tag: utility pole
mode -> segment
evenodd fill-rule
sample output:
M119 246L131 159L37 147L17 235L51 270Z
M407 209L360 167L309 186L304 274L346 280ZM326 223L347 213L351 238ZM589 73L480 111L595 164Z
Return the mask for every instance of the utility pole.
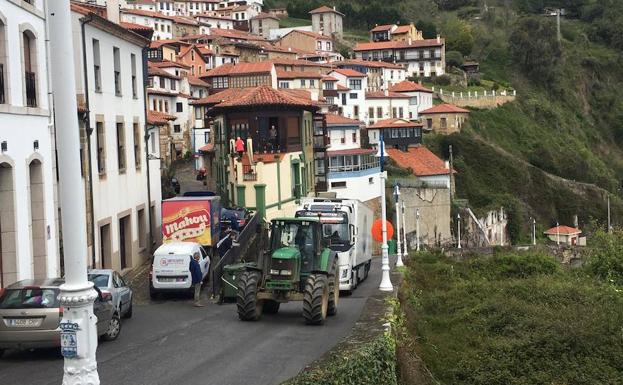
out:
M559 224L557 221L556 225L557 241L557 245L560 245L560 231Z
M396 266L400 267L404 266L402 259L401 237L400 220L401 213L400 212L400 194L399 185L396 183L394 186L395 210L396 210L396 236L397 240L396 247L396 253L397 257Z
M453 183L453 149L452 145L449 145L449 158L450 176L449 180L450 182L449 186L450 198L450 203L452 207L453 193L452 187Z
M61 208L61 221L63 230L63 243L65 283L61 285L60 302L63 312L60 328L61 352L64 357L64 367L63 384L99 384L96 356L97 343L96 318L93 312L93 303L97 296L92 283L87 280L87 248L85 195L82 186L79 154L80 144L77 111L72 25L69 0L47 1L47 16L50 44L50 66L53 92L58 151L59 193Z
M461 246L461 220L460 213L457 213L457 232L458 236L457 247L459 249L463 248Z
M419 222L420 216L419 209L420 208L416 209L416 251L420 252L420 237Z
M402 213L403 233L403 257L406 258L408 257L408 250L406 234L407 234L406 229L405 204L403 198L401 209Z
M610 195L611 194L607 193L607 215L608 229L608 233L612 233L611 214L610 199Z
M382 279L379 288L382 291L393 291L393 286L391 282L389 271L390 271L387 238L386 204L385 193L385 183L387 176L386 171L381 171L381 199L382 233L382 238L383 242L381 247L382 253ZM380 138L381 158L381 165L383 164L384 158L384 143L383 130L381 130Z
M556 12L557 20L557 39L559 44L560 44L562 39L561 34L561 22L560 18L561 14L561 10L559 7Z

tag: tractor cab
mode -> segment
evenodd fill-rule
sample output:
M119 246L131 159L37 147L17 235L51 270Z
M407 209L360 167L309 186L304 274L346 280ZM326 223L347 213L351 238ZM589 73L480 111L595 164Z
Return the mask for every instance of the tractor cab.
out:
M297 285L302 285L311 272L322 270L321 261L321 256L323 248L322 226L317 219L282 218L271 221L271 236L269 253L270 259L267 280L267 288L286 290L298 290Z

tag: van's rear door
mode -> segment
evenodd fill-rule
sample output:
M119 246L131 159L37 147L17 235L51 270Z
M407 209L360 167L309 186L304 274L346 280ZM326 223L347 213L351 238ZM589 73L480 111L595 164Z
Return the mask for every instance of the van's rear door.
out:
M155 255L153 265L153 284L154 288L171 289L183 289L191 287L192 280L189 269L190 257L189 255L164 254L166 255Z

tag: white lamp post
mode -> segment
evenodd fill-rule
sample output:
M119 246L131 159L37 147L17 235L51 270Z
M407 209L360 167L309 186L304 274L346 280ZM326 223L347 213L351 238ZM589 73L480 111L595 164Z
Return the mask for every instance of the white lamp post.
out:
M395 211L396 209L396 236L397 240L396 247L396 253L397 257L396 266L399 267L404 266L402 259L401 237L400 218L401 215L400 210L400 192L398 184L394 184Z
M420 216L419 209L420 208L416 209L416 251L420 252L420 237L419 222Z
M80 144L77 111L72 25L69 0L47 0L47 18L49 30L50 60L50 67L55 107L55 123L57 135L59 182L59 194L61 206L61 221L63 230L63 245L65 276L65 283L61 285L60 302L63 309L62 321L59 326L61 330L61 352L64 357L63 385L84 384L96 385L100 383L97 368L96 355L97 343L96 318L93 312L93 303L97 296L92 283L87 280L87 244L86 233L85 196L82 187L79 152Z
M382 291L393 291L393 286L391 282L389 271L390 271L387 238L386 206L385 195L385 183L387 176L386 170L381 173L381 206L382 228L382 240L383 242L381 247L382 253L382 279L379 288ZM384 142L382 130L381 131L380 138L381 160L381 165L383 165L384 157Z
M557 221L556 226L557 241L557 245L560 245L560 231L559 224Z
M457 246L458 249L461 249L461 220L460 213L457 213L457 233L458 237Z
M532 220L532 241L533 245L536 245L536 221L534 217Z
M401 207L402 218L403 228L403 257L406 258L408 257L408 250L406 234L407 234L406 229L405 205L404 200L405 199L403 199Z

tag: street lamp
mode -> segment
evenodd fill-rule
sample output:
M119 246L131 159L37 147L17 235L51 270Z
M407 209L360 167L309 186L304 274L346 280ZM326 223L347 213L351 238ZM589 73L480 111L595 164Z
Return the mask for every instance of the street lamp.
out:
M460 249L461 249L461 220L460 213L457 213L457 233L458 237L457 248Z
M403 257L406 258L408 257L408 250L406 234L407 234L405 211L405 207L404 198L402 201L401 210L402 214L403 232Z
M59 298L63 316L59 325L61 352L64 357L64 367L63 384L87 384L96 385L100 384L96 358L97 341L96 318L93 312L93 304L97 296L92 283L87 280L87 250L85 200L84 190L78 187L82 184L81 177L79 150L80 146L79 127L76 113L77 109L72 24L70 9L70 0L47 1L47 15L49 35L50 74L54 99L54 114L57 137L57 153L59 177L59 193L61 208L61 222L63 230L63 245L65 276L65 282L61 285Z
M533 245L536 245L536 222L535 218L532 218L532 241Z
M420 216L419 209L420 208L416 209L416 251L420 252L420 237L419 222Z
M382 279L379 288L382 291L393 291L393 286L390 279L389 254L388 256L387 233L386 208L385 193L385 183L387 176L386 171L381 171L381 202L382 236L383 243L381 247L382 253ZM380 138L381 160L381 167L383 167L384 159L384 142L382 130L381 131Z
M395 183L394 188L394 192L393 194L395 199L396 221L396 227L397 225L396 234L397 241L396 246L396 253L397 257L396 266L399 267L404 266L402 259L401 240L400 217L401 216L400 211L400 194L399 185Z
M556 225L557 242L557 245L560 245L560 233L559 222L557 222Z

